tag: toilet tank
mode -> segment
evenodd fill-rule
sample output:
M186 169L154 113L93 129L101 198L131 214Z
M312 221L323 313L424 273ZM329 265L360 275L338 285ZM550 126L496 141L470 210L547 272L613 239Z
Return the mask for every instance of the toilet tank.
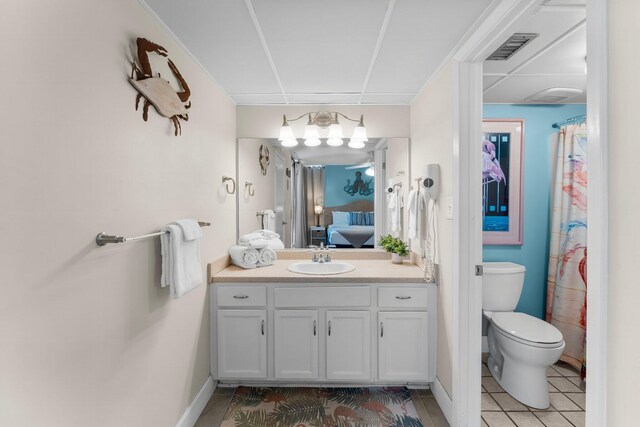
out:
M518 303L521 293L524 281L525 271L525 267L521 265L509 262L483 262L483 293L482 308L486 311L514 311Z

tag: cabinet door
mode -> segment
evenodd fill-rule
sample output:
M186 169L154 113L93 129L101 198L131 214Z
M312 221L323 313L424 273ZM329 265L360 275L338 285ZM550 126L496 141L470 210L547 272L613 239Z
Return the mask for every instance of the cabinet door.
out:
M218 310L217 318L218 378L249 378L262 379L267 377L267 346L266 333L267 329L266 318L266 310Z
M428 379L428 321L427 312L381 312L377 315L379 320L378 329L378 346L379 380L387 380L422 381Z
M318 375L318 312L314 310L275 310L274 315L275 361L275 377L282 379L316 379Z
M370 367L371 346L370 345L371 319L369 311L326 311L327 320L326 331L327 335L326 356L327 379L338 380L371 380Z

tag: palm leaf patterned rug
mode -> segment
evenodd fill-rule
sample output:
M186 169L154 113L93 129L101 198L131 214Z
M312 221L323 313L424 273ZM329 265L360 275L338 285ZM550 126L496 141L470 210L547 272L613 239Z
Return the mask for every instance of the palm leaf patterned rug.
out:
M340 388L298 388L278 387L272 388L238 387L222 422L221 427L365 427L423 427L406 387Z

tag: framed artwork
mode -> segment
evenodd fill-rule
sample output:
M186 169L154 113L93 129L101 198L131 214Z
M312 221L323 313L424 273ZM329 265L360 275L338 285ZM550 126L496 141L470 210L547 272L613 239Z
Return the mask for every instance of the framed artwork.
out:
M483 245L523 245L523 160L524 138L524 119L484 119L483 124L482 161L482 181Z

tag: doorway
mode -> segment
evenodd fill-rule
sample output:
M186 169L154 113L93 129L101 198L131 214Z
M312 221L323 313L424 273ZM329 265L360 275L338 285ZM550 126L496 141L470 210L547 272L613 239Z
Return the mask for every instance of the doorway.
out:
M482 205L481 168L481 148L483 105L483 61L510 36L518 31L531 17L545 8L554 7L553 2L514 0L497 2L488 11L482 25L474 29L454 56L457 90L454 96L456 115L454 122L454 182L456 195L454 201L454 317L452 425L467 426L481 426L481 391L482 317L482 273L476 267L482 265L482 215L478 207ZM586 9L588 50L589 66L587 105L588 157L596 160L589 166L589 188L588 237L590 248L588 264L588 280L587 299L589 310L587 321L587 359L589 363L589 385L586 396L586 423L588 427L605 426L606 392L605 352L606 346L606 239L606 58L606 2L588 0L582 7Z

